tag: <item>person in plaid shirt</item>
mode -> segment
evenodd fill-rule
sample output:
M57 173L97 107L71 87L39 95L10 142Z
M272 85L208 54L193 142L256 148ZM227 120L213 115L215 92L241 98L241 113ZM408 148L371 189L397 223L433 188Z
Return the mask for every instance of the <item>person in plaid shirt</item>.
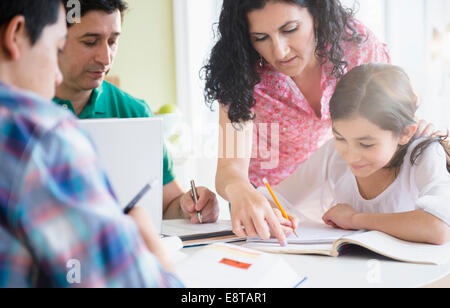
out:
M182 287L181 282L172 274L159 238L148 224L148 217L142 208L137 208L128 216L123 214L105 175L99 166L98 159L90 141L78 128L74 116L51 103L50 99L54 96L55 86L63 80L57 64L57 53L63 48L67 34L64 6L60 0L0 0L0 287Z

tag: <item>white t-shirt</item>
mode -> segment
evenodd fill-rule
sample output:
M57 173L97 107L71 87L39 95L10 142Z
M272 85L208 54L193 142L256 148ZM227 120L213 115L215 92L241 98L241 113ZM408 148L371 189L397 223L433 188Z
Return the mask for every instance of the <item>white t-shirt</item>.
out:
M450 175L446 168L446 155L442 146L435 142L427 148L417 160L415 165L411 165L410 159L412 150L425 139L418 139L410 146L399 174L395 181L381 194L373 200L366 200L360 194L356 180L348 165L336 150L334 140L327 143L304 163L300 165L294 173L279 185L273 188L279 200L298 215L317 220L321 218L324 213L332 207L338 204L343 203L350 205L359 213L394 213L407 212L421 209L435 216L450 225ZM263 186L257 190L264 194L268 200L272 200L271 196Z

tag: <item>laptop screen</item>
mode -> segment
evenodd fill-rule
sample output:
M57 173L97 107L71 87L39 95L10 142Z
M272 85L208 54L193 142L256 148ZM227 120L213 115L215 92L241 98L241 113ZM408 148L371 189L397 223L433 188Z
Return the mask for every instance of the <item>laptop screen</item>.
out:
M138 119L120 119L82 120L78 121L82 129L88 133L92 140L100 158L100 162L106 173L111 183L119 202L123 208L150 182L156 181L151 190L141 199L138 205L147 207L156 228L161 233L162 219L163 197L163 141L162 120L155 118L140 118Z

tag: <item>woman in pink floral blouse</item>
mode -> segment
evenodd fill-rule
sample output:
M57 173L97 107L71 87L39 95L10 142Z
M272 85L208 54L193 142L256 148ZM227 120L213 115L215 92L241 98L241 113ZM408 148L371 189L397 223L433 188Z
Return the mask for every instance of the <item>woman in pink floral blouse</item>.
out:
M219 158L216 180L216 191L231 204L231 214L234 232L241 236L258 236L267 240L271 234L277 237L281 245L285 244L286 227L279 223L278 211L273 211L268 201L255 190L254 186L262 186L262 178L267 178L272 185L276 185L295 171L298 165L302 163L331 137L331 124L329 110L329 102L338 81L353 67L370 62L391 62L386 46L376 39L373 33L353 17L353 12L343 8L339 0L224 0L219 26L220 37L211 54L209 62L204 68L206 83L205 95L209 103L220 102L222 135L220 140L222 152ZM247 148L247 155L242 155L243 151L239 145L239 139ZM226 129L232 125L236 130ZM233 139L236 133L241 138Z

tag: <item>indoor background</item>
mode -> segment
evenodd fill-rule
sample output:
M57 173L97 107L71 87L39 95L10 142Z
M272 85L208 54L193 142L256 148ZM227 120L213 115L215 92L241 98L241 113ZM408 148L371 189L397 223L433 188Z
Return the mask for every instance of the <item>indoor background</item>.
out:
M214 43L214 25L218 19L222 0L128 0L129 10L125 16L122 36L119 49L111 75L119 83L121 88L134 96L145 99L155 113L162 105L173 104L178 105L178 116L170 121L170 134L167 141L175 159L177 177L184 188L188 190L190 179L196 179L197 185L208 186L213 189L217 158L218 106L212 111L205 105L202 92L203 86L200 76L200 69L207 59L210 49ZM380 40L388 44L394 64L402 66L409 73L421 103L419 116L443 129L449 129L450 123L450 0L343 0L343 5L356 9L358 18L375 33ZM222 218L229 218L225 202L221 201L223 207Z

